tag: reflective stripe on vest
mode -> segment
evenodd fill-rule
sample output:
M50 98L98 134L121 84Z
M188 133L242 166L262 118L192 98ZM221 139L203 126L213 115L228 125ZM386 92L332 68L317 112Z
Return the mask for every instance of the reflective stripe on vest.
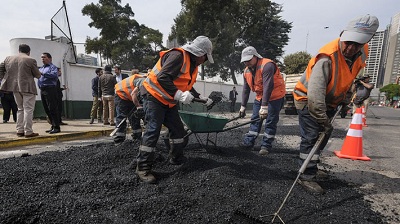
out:
M173 50L177 50L182 52L184 60L181 68L180 73L177 77L173 82L177 89L182 91L182 92L186 91L191 90L195 82L197 77L198 67L195 68L192 74L190 74L190 55L186 51L181 48L174 48L170 50L160 52L160 58L156 64L153 68L149 73L147 78L143 83L143 85L150 94L160 102L164 104L169 106L170 108L176 105L177 101L174 100L173 96L169 95L161 86L158 82L157 77L160 72L161 72L162 66L161 64L163 56L168 52Z
M132 101L132 97L131 94L135 87L134 83L137 82L136 79L144 79L144 76L139 74L135 74L119 82L115 85L115 92L121 99L126 100Z
M350 88L352 84L354 79L362 68L365 67L365 61L368 55L368 46L366 43L361 50L361 56L355 60L352 66L351 72L347 64L343 55L339 53L340 49L339 44L339 37L337 39L329 43L322 48L317 56L311 59L308 65L306 70L296 85L293 92L294 98L298 101L307 100L308 82L312 72L312 69L317 62L319 57L326 56L330 58L332 65L330 73L331 77L326 77L326 79L330 81L327 83L326 94L326 104L331 107L334 108L343 100L346 98L346 93Z
M284 97L285 93L286 93L284 81L279 69L276 65L272 60L265 58L261 58L263 59L258 60L256 67L256 73L253 81L253 76L251 70L247 67L245 68L244 73L244 78L246 81L251 90L252 91L256 93L256 99L260 101L262 100L263 94L263 88L262 73L263 69L266 64L272 62L275 66L276 70L273 76L274 88L268 101L272 101Z

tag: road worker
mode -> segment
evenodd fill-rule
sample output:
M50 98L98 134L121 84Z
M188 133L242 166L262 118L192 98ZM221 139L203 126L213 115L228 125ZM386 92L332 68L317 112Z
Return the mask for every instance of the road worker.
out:
M318 176L327 176L318 170L317 164L318 164L321 151L325 147L332 132L332 127L330 120L334 115L338 105L345 101L350 101L345 98L354 80L360 72L362 68L366 66L365 62L368 56L368 42L371 40L379 26L378 19L374 16L367 15L360 16L350 21L347 27L341 32L340 37L334 40L322 47L317 55L310 60L307 68L303 75L296 85L293 93L296 107L299 117L300 132L301 136L300 151L298 160L300 165L302 165L319 138L320 132L325 132L326 136L318 147L300 178L299 183L309 190L318 193L323 193L323 189L316 181Z
M194 98L200 98L206 101L205 105L211 105L213 100L201 96L193 88L198 72L198 66L208 61L213 64L212 51L212 44L208 37L203 36L199 36L191 43L187 44L182 47L160 52L160 58L143 83L145 91L146 104L145 119L146 125L139 151L137 158L137 164L136 173L141 180L146 183L155 183L156 179L151 170L155 160L155 149L160 133L162 125L168 128L170 136L171 145L169 155L169 162L174 165L178 165L184 162L183 148L184 136L186 132L178 112L179 106L178 102L185 104L190 104Z
M127 126L126 121L128 120L132 128L132 137L133 141L137 141L141 140L142 134L142 130L140 122L144 115L143 105L140 102L140 98L139 89L146 77L146 76L138 74L138 70L135 70L132 75L127 78L123 79L115 85L115 104L117 113L116 120L116 124L117 126L121 123L118 130L113 138L115 144L118 145L125 141L126 135L126 128ZM121 121L125 118L127 118L122 124Z
M239 116L244 118L246 107L251 90L257 94L253 105L253 112L251 119L261 118L261 120L251 123L249 131L246 135L241 145L242 147L253 148L256 139L260 131L263 122L265 119L265 128L260 150L259 154L264 156L267 155L272 146L275 136L279 119L279 114L284 102L284 97L286 92L283 77L276 63L269 59L263 57L258 53L254 47L250 46L242 50L241 60L246 66L244 73L244 82L242 94L242 101Z

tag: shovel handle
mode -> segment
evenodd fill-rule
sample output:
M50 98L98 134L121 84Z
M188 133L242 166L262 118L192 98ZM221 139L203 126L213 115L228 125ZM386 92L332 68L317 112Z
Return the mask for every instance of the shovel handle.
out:
M194 98L193 100L194 102L207 103L207 100L205 100L198 98Z

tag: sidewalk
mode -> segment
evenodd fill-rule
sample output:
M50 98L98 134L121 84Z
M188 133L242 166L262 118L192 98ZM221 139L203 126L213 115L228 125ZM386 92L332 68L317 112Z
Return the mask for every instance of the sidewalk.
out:
M82 139L88 139L96 137L107 136L116 128L113 126L98 124L96 120L94 124L89 124L90 119L70 120L62 120L69 125L61 125L61 132L56 134L49 134L44 131L51 129L46 120L34 119L33 124L33 128L34 132L39 134L39 136L30 138L22 137L18 137L16 134L16 122L0 123L0 150L15 147L53 142L62 141L68 141ZM230 119L238 115L238 113L222 112L211 112L210 114L229 118ZM247 119L242 119L234 121L237 123L248 121L251 115L251 111L248 111Z
M93 124L89 124L90 119L76 120L62 120L69 125L61 125L61 132L56 134L49 134L44 131L50 129L50 124L45 120L34 119L33 128L34 132L39 134L39 136L30 138L22 137L17 137L16 132L16 122L0 123L0 150L7 148L14 147L23 146L33 144L41 144L50 142L61 141L65 141L105 136L109 135L113 131L115 127L107 125L100 124L96 122Z

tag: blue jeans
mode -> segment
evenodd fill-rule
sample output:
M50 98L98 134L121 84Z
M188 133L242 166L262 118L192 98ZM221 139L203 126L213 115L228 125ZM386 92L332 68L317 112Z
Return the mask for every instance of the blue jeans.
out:
M284 102L284 97L276 100L270 101L268 104L268 114L267 118L265 122L265 128L261 146L269 148L272 148L272 144L275 138L277 128L277 124L279 121L279 114ZM255 121L250 124L250 128L243 141L243 144L247 146L254 146L257 137L262 125L261 121ZM261 107L261 101L255 100L253 106L253 112L251 118L252 120L259 118L259 111Z
M299 118L299 123L301 139L300 148L300 152L298 160L299 165L301 166L314 146L317 141L319 137L320 133L324 131L324 127L318 123L316 119L310 115L309 111L307 106L301 110L297 110ZM315 175L318 170L317 165L319 162L319 157L322 151L326 145L330 137L331 133L326 133L325 137L315 152L314 156L313 156L308 164L304 173L306 175ZM330 118L334 116L336 110L331 110L327 112L327 116Z

